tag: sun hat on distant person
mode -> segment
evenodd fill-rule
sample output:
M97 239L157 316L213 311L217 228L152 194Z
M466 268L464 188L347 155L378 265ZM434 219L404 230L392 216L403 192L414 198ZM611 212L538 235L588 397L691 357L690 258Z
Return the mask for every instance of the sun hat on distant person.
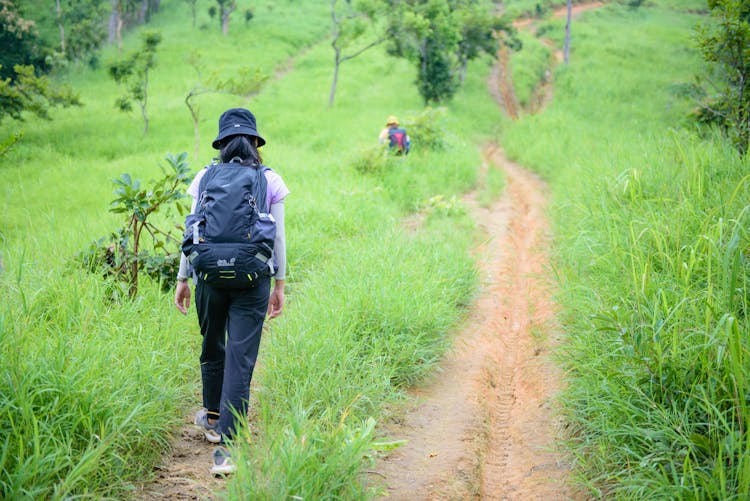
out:
M257 147L263 146L266 142L257 131L255 116L249 110L242 108L233 108L224 112L219 119L219 131L217 136L212 145L214 149L220 149L223 140L228 137L241 134L253 136L257 138Z
M388 117L386 124L386 126L392 126L390 125L397 126L399 125L399 122L396 116L392 115Z

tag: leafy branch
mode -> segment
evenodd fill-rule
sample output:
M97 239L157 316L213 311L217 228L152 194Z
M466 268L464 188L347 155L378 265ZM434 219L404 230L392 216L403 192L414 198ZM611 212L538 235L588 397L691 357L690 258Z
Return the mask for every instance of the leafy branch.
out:
M199 96L211 93L228 94L248 98L258 94L270 77L259 69L245 68L237 72L232 76L222 79L217 72L211 74L208 78L204 78L199 68L203 67L199 54L193 53L188 59L188 63L194 68L198 76L198 81L187 94L184 101L190 112L194 128L194 149L195 159L199 159L200 149L199 110L195 100Z
M144 134L148 133L149 121L147 112L148 96L149 71L156 65L156 48L162 42L160 33L152 31L142 33L142 47L125 58L109 65L108 70L110 77L117 83L126 86L126 93L118 98L115 104L118 109L126 112L132 110L132 101L136 101L139 105L144 123Z
M149 188L143 187L140 181L126 173L114 180L116 198L111 203L110 213L126 215L125 224L109 236L94 242L87 251L79 254L78 259L83 266L93 271L101 270L128 285L128 295L132 298L138 294L139 272L143 272L162 283L164 290L173 285L175 267L179 259L179 253L169 250L178 248L179 238L160 228L149 219L162 209L174 206L180 215L185 215L188 211L184 186L190 184L191 174L186 161L187 153L183 152L176 156L167 154L168 169L161 168L165 175ZM142 241L145 234L150 235L150 246L145 246Z

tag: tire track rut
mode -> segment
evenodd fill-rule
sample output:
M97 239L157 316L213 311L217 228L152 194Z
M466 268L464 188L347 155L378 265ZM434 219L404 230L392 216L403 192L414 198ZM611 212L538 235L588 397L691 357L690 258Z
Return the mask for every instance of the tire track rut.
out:
M390 437L407 440L406 444L379 461L376 470L385 476L384 495L393 500L474 499L492 500L577 499L565 481L569 468L554 447L559 426L550 403L559 389L560 373L549 358L549 348L555 344L554 305L550 298L551 290L546 278L548 238L545 186L536 176L507 160L497 146L491 145L484 149L485 160L482 169L499 168L506 173L507 187L503 196L489 208L480 207L472 194L464 199L485 236L484 242L476 249L483 287L451 349L441 364L441 371L422 388L413 391L415 404L405 412L403 419L382 430Z

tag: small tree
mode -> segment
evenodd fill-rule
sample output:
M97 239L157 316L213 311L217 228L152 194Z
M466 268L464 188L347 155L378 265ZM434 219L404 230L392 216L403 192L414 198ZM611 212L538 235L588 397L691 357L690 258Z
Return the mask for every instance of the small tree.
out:
M127 173L114 180L116 197L109 212L126 215L125 225L112 234L93 243L88 250L79 254L78 259L83 266L93 271L102 271L127 284L129 297L134 298L138 293L139 272L144 272L153 278L161 281L163 288L167 289L174 285L174 271L180 255L173 251L181 240L181 236L174 236L171 231L165 231L156 226L150 218L162 209L174 206L181 216L189 212L184 187L189 184L191 177L186 161L187 153L183 152L177 156L169 154L166 158L169 169L162 169L165 175L154 183L150 189L143 188L139 180L135 180ZM143 241L146 234L150 237L150 245L146 246Z
M416 63L418 67L417 87L426 104L433 102L437 103L450 99L462 83L468 62L483 53L496 55L498 45L495 32L514 33L510 22L492 15L492 4L484 0L470 2L459 0L401 0L399 8L389 11L389 35L391 42L388 52L398 57L403 57Z
M385 41L386 37L384 32L375 31L374 39L355 48L351 47L367 32L367 28L374 25L382 6L382 2L374 1L362 1L356 4L346 1L344 7L338 7L338 0L331 0L332 36L332 45L334 52L334 72L329 97L329 107L333 105L335 97L340 66L344 62L354 58ZM345 49L351 49L350 53L344 54Z
M16 65L29 65L39 68L44 68L44 57L39 48L39 37L35 21L22 18L13 0L0 0L0 78L14 78L13 71Z
M563 57L564 63L568 65L569 59L570 46L571 36L572 14L572 0L567 0L566 9L566 18L565 33Z
M104 0L56 0L56 21L60 37L60 54L71 60L80 60L100 47L106 38L106 33L104 21L106 13Z
M705 60L713 65L714 76L707 81L708 85L698 84L703 93L699 118L704 121L717 123L725 130L739 151L744 154L750 151L750 4L745 0L708 0L708 6L718 22L711 27L703 26L697 30L696 37L701 52ZM706 87L710 87L713 92L706 91Z
M192 27L194 28L196 27L197 19L197 0L185 0L190 4L192 23Z
M33 66L16 65L14 69L15 73L15 79L8 78L0 80L0 123L6 116L16 120L23 120L22 113L27 110L43 118L49 118L48 110L54 106L61 106L65 107L73 105L81 106L80 99L69 86L55 84L45 77L36 75Z
M203 66L198 55L194 53L188 59L189 64L194 68L198 76L198 81L187 94L184 101L190 112L194 128L194 149L195 159L199 160L200 150L199 110L194 100L201 95L211 93L217 93L228 94L248 98L258 94L269 78L267 74L262 73L260 69L253 70L248 68L236 72L235 76L223 80L217 72L204 79L200 69Z
M236 0L216 0L219 6L220 17L221 25L222 32L225 36L228 35L230 18L231 14L236 10Z
M69 86L53 84L50 80L43 76L37 76L32 66L15 65L14 69L15 73L15 79L8 78L4 79L0 78L0 123L6 117L15 120L22 121L24 112L28 111L44 118L49 118L49 108L56 106L81 106L80 98ZM18 131L5 138L0 138L0 157L4 156L21 138L23 133Z
M116 108L126 112L132 110L132 100L136 101L139 105L144 123L144 135L148 132L149 123L147 111L148 97L148 78L150 69L156 65L156 49L161 41L161 35L157 32L150 31L142 33L142 47L125 58L117 62L110 64L108 68L109 74L118 84L126 85L126 94L116 100Z

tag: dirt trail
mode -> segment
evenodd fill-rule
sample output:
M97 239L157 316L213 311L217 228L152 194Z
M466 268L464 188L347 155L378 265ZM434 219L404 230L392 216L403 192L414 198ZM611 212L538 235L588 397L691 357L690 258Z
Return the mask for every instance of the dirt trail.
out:
M545 275L548 228L545 215L545 186L537 177L505 159L498 147L490 146L485 149L485 168L500 168L506 173L508 185L504 196L489 208L480 208L471 194L465 198L479 226L486 232L486 241L477 251L481 267L482 289L461 332L456 335L456 345L441 364L442 370L426 387L413 391L417 405L408 410L403 420L386 430L389 436L409 440L406 444L378 463L376 470L384 475L388 499L397 500L458 499L575 499L575 494L564 482L568 467L553 448L558 425L549 401L559 388L560 375L548 357L548 348L554 344L554 307Z
M463 198L486 237L476 252L480 264L481 290L451 352L447 354L433 380L410 392L414 403L399 420L382 430L391 438L406 439L408 443L381 460L372 472L390 499L414 501L439 499L526 500L577 500L586 498L565 483L569 467L554 446L560 424L555 416L551 401L560 388L561 375L548 355L558 340L548 274L546 202L544 183L533 174L505 158L498 145L485 147L480 185L488 169L502 168L508 181L504 195L487 209L479 206L473 193ZM158 479L133 496L145 500L170 499L213 499L222 492L224 481L213 477L208 471L213 450L193 426L190 415L179 435L172 440L173 453L160 465ZM518 118L520 109L507 73L508 50L499 52L499 60L490 77L489 90L497 102L513 120ZM546 77L532 104L532 113L541 109L551 100L552 81ZM602 6L601 1L573 6L573 15ZM534 18L514 22L517 28L534 30ZM552 16L563 17L566 9L558 9ZM276 71L279 79L288 69L282 68ZM559 64L560 50L554 53Z
M174 437L171 444L172 452L157 468L157 477L155 481L142 487L141 491L136 493L133 497L142 500L196 500L213 499L219 496L224 487L225 481L210 474L209 470L212 463L212 455L214 448L204 438L202 433L192 425L192 416L185 417L185 422L178 436Z
M480 266L481 289L451 351L430 383L412 392L414 404L399 421L382 430L391 438L409 441L380 461L371 477L382 486L389 499L411 501L440 499L525 500L583 499L564 483L569 468L553 448L558 426L550 401L559 388L560 375L549 357L549 348L557 342L554 320L555 309L550 297L546 254L548 233L544 184L538 177L507 160L496 145L485 147L481 179L488 169L499 168L506 172L507 186L504 195L487 209L479 206L473 193L463 198L485 236L484 243L475 250ZM141 499L212 499L222 491L223 483L208 473L212 449L186 419L185 427L173 443L173 454L159 467L159 479L137 495Z
M516 96L508 65L510 56L508 47L501 46L497 54L497 63L493 68L490 78L490 92L509 117L515 121L520 116L522 109ZM540 112L552 101L553 90L552 72L550 68L544 73L524 111L534 114ZM582 13L599 8L605 5L601 0L573 5L571 11L571 16L575 19ZM552 51L549 63L551 68L563 62L563 50L555 47L553 40L542 38L541 42L550 47ZM519 18L512 23L516 29L530 31L536 34L538 18ZM559 19L567 17L567 7L554 9L550 18Z

